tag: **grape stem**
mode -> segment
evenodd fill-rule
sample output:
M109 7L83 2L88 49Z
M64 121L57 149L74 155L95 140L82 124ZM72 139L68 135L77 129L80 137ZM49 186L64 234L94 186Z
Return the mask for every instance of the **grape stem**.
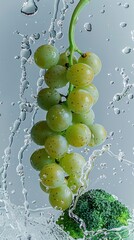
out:
M80 0L75 9L72 15L69 28L69 47L68 49L70 53L69 58L69 65L72 66L73 64L73 58L74 52L77 52L82 55L82 54L81 50L79 50L75 42L75 28L79 14L84 6L88 3L89 3L90 0ZM71 83L69 86L68 93L69 93L73 90L73 86Z

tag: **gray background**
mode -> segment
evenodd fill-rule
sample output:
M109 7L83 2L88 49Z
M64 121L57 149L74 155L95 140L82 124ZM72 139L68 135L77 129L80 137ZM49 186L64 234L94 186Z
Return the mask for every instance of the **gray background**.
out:
M131 32L134 28L133 14L134 12L134 1L128 0L129 8L124 7L125 1L120 1L122 5L120 6L117 5L118 1L102 0L95 0L88 4L84 9L80 15L76 29L76 40L77 44L82 51L92 51L99 55L103 64L102 72L95 78L94 82L98 89L100 94L99 100L94 107L96 118L96 122L104 125L108 132L114 131L113 139L109 139L105 142L112 144L111 150L116 154L121 150L126 154L126 158L134 163L133 146L134 148L134 128L132 125L134 122L134 100L131 100L129 104L126 103L127 97L115 106L121 108L121 115L115 115L112 109L108 110L107 108L115 93L121 92L123 87L122 78L119 72L115 71L115 67L125 68L125 73L129 75L131 83L133 80L133 70L132 66L134 57L133 49L134 43L131 37ZM13 32L17 30L24 34L40 33L44 30L48 31L53 12L54 0L40 0L37 4L39 9L36 15L30 17L22 15L20 11L23 1L14 0L10 1L6 0L1 2L0 15L0 115L0 137L1 141L0 152L1 159L0 166L2 166L2 158L5 148L8 144L8 139L10 132L10 128L19 115L19 107L17 102L19 101L19 88L21 71L19 65L20 61L13 58L20 53L20 46L22 38ZM90 176L90 188L102 188L115 195L124 203L128 205L131 209L134 208L134 171L132 167L120 162L106 154L97 160L94 168ZM17 155L19 150L23 145L24 139L24 129L30 127L32 114L28 112L26 121L22 123L20 130L15 136L12 149L11 162L8 172L8 182L13 182L8 187L11 199L15 204L23 204L23 197L21 193L20 179L16 174L16 167L18 163ZM29 162L29 158L34 149L38 148L33 142L24 154L23 163L25 167L26 183L26 187L28 190L28 199L32 208L45 206L46 203L49 207L48 196L40 190L38 182L38 173L32 169ZM32 102L31 93L36 94L36 83L39 71L37 67L31 64L27 65L28 79L30 86L26 93L27 98ZM59 47L63 45L65 50L68 46L68 37L67 39L68 24L74 7L78 1L75 1L75 4L69 4L69 10L67 11L63 29L64 37L60 40L56 40L56 45L62 52L63 50ZM32 52L41 44L47 41L48 33L45 38L41 37L32 47ZM92 31L88 32L84 29L84 25L87 21L92 24ZM40 109L36 117L36 121L40 120L44 118L44 112ZM122 49L128 45L132 50L130 54L123 54ZM120 22L127 22L127 28L120 28ZM106 167L103 169L101 163L106 163ZM105 9L105 13L101 13L102 9ZM114 80L114 85L109 83ZM91 148L89 155L93 152ZM62 2L59 8L62 9ZM126 112L122 113L123 108ZM89 18L92 13L93 17ZM35 199L36 203L32 203ZM134 92L132 88L131 92Z

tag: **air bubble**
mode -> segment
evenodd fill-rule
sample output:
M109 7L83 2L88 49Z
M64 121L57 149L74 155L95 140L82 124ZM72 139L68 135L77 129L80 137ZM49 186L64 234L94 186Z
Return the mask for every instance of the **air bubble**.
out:
M35 4L34 0L26 0L26 1L23 5L21 10L21 14L22 13L26 15L32 15L36 13L38 9L37 5Z
M92 24L90 23L85 23L84 25L84 29L87 31L92 31Z

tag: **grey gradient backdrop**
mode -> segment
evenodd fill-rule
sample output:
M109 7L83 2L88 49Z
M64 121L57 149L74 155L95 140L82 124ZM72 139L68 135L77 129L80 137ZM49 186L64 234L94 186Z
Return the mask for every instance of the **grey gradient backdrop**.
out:
M86 6L80 15L76 29L76 40L77 44L82 51L92 51L99 55L103 64L103 68L100 74L95 78L94 82L100 93L100 98L94 109L96 116L96 122L103 124L108 132L114 131L113 139L106 140L106 143L111 143L113 152L117 154L120 148L125 152L127 160L134 162L133 148L134 146L134 127L131 126L134 122L134 100L132 100L126 105L127 97L115 105L126 112L116 116L112 110L108 110L107 108L115 93L122 91L122 79L119 73L115 71L115 67L124 68L129 76L132 83L134 78L132 65L134 62L134 55L133 51L134 43L131 38L131 32L134 28L134 0L128 0L129 8L125 8L117 5L118 0L92 0L90 4ZM0 107L0 158L2 156L5 148L8 144L8 139L10 132L9 128L11 127L14 121L19 115L19 107L17 103L19 100L19 83L21 71L20 72L19 61L14 59L14 56L19 55L21 41L21 37L12 33L17 30L24 34L41 33L42 30L48 30L53 11L54 0L41 0L37 3L39 10L37 14L31 17L24 16L20 12L23 1L14 0L12 1L5 0L1 2L0 15ZM128 205L130 208L134 208L134 179L132 167L128 166L124 163L122 163L106 154L97 160L94 168L90 176L90 188L102 188L115 195L124 203ZM17 157L17 153L23 144L24 138L24 129L31 126L31 114L28 112L26 121L21 126L20 130L14 139L14 143L12 148L11 163L8 172L8 182L12 182L12 185L8 185L11 201L18 205L23 204L23 198L21 192L20 178L16 175ZM23 163L25 167L26 181L26 187L28 190L28 199L32 208L49 205L47 195L40 190L38 182L38 174L30 167L29 158L34 149L39 148L33 143L24 154ZM32 92L36 93L36 81L38 77L38 68L34 65L28 65L27 68L30 85L29 89L26 93L27 98L32 101L30 96ZM63 29L64 37L56 42L56 47L64 46L65 50L68 46L68 37L67 39L68 24L74 7L78 1L73 5L70 4L69 10L67 11ZM121 51L125 46L129 46L133 49L130 54L124 55ZM92 23L92 32L85 31L84 26L86 22ZM41 44L47 41L42 38L32 47L33 52ZM36 121L44 118L44 113L41 109L36 116ZM127 27L123 29L120 26L120 22L127 22ZM99 164L106 163L106 166L103 170ZM105 9L105 14L101 13L101 9ZM89 14L93 14L93 18L89 18ZM122 5L127 2L121 0ZM111 81L115 81L113 85L110 84ZM0 161L0 166L2 166L2 158ZM36 204L31 202L36 199ZM93 152L91 148L89 155ZM62 9L62 0L60 7ZM15 190L14 194L10 193ZM111 41L107 41L108 37ZM14 101L15 105L11 105ZM131 92L134 92L133 88ZM122 130L121 134L119 130Z

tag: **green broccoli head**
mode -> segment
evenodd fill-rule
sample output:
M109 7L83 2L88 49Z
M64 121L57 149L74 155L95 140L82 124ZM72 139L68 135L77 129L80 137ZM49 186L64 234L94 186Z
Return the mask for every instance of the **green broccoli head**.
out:
M109 230L107 234L107 239L110 240L116 239L115 240L121 239L119 238L117 232L110 229L117 228L128 225L128 219L130 219L130 213L127 207L118 201L115 197L101 189L95 189L84 193L84 194L79 197L74 213L76 215L83 220L86 226L87 231L93 231L94 233L98 231L99 230L104 229ZM65 210L62 215L57 221L57 224L61 226L64 230L65 231L69 233L74 239L83 238L84 236L83 230L82 230L77 222L69 216L69 210ZM100 230L100 233L95 234L90 238L86 238L89 239L95 240L106 239L104 236L104 230L102 233ZM120 236L124 239L129 236L128 235L128 230L125 229L120 231Z

